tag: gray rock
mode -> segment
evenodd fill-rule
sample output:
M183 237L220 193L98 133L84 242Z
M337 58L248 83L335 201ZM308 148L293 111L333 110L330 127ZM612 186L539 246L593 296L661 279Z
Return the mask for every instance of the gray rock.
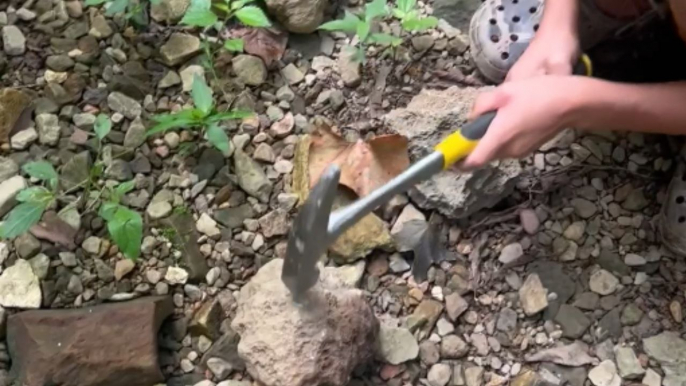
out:
M151 4L150 13L154 21L161 22L167 22L171 23L179 21L185 13L190 3L190 0L162 0L162 1Z
M343 46L337 62L341 77L344 83L348 87L358 87L362 79L360 68L361 68L361 63L355 59L355 51L356 49L350 46Z
M624 261L626 265L631 267L636 266L641 266L646 264L647 262L645 258L644 257L637 254L631 253L629 253L625 255Z
M435 39L430 35L417 35L419 36L414 36L411 40L412 47L417 51L424 51L430 49L434 45Z
M0 218L4 216L16 203L15 198L19 192L27 187L26 179L18 175L0 182Z
M71 252L60 252L59 255L60 259L62 263L65 267L74 267L78 265L78 260L77 262L76 254Z
M482 386L483 382L484 369L479 366L471 366L464 369L464 373L465 383L466 386Z
M274 16L288 31L300 34L306 34L314 32L319 26L323 22L324 12L328 3L323 0L268 0L266 3L269 14Z
M276 236L283 236L287 234L290 228L290 224L287 212L279 209L270 212L262 217L258 220L260 227L263 233L264 237L269 238Z
M40 308L42 300L41 289L39 279L34 273L29 262L19 259L14 265L4 270L0 278L0 306L8 308Z
M107 100L108 105L112 110L120 113L127 118L132 120L141 115L142 111L142 107L140 103L124 94L117 92L113 92L108 95Z
M590 277L589 286L592 291L599 294L604 296L609 295L615 292L619 284L619 280L613 275L609 272L603 269L597 271Z
M254 86L258 86L265 82L267 77L267 70L262 59L255 56L247 55L237 55L232 61L234 71L237 77L247 85Z
M115 277L114 270L101 259L94 259L95 267L96 272L99 279L105 282L109 282L113 281Z
M622 325L633 326L637 324L642 320L644 313L637 304L631 302L625 306L622 310L620 319Z
M615 308L608 312L598 323L598 327L596 333L598 339L613 338L618 339L622 334L622 326L620 320L620 308Z
M60 183L65 190L70 190L75 188L80 185L84 184L88 179L90 170L91 162L89 151L83 151L70 158L64 165L60 173Z
M4 157L0 157L0 181L4 181L16 175L19 171L19 167L13 159Z
M518 161L502 161L497 164L492 164L473 172L465 173L461 171L447 170L416 186L410 190L410 196L419 207L426 209L436 209L443 214L452 218L462 218L482 209L493 206L511 193L522 170ZM424 90L412 100L406 108L391 111L385 118L386 124L391 130L408 138L411 158L414 161L434 151L434 146L456 128L462 126L476 96L480 90L475 88L464 88L452 87L446 90Z
M9 25L2 28L2 39L5 53L8 55L13 56L23 55L26 50L26 39L24 35L21 30L17 27L13 25Z
M266 143L260 143L255 150L252 157L256 160L269 163L273 163L276 158L274 151L271 146Z
M432 366L429 370L427 377L428 382L430 386L443 386L447 385L452 375L452 370L449 364L438 363Z
M440 351L442 357L446 359L459 359L465 356L469 351L469 345L463 340L459 337L455 335L450 335L443 337L441 342Z
M90 130L93 126L96 120L96 115L89 113L82 113L78 114L75 114L72 118L75 125L80 128Z
M230 229L239 227L243 225L244 220L252 218L255 216L252 206L248 204L246 204L236 207L225 208L219 209L214 212L214 216L215 220L226 227Z
M74 67L75 63L73 59L64 53L63 55L55 55L49 56L46 60L46 66L52 70L58 72L63 72L67 71L73 67Z
M424 214L419 211L411 204L407 204L402 211L391 228L391 235L395 242L397 250L400 252L412 251L419 243L421 237L427 226Z
M59 121L57 115L49 114L40 114L35 119L40 143L52 146L56 146L59 140L61 129L60 130Z
M42 253L39 253L34 257L28 260L34 273L38 279L43 280L47 278L49 272L50 266L50 260L48 256Z
M471 17L476 11L480 4L480 0L438 0L434 5L434 14L437 18L444 19L451 27L465 32L469 31L469 25Z
M158 84L158 88L163 89L164 89L181 84L182 82L181 78L177 72L173 71L168 71L165 75L159 82Z
M577 308L570 305L562 304L554 321L562 327L564 337L575 339L580 338L585 332L591 324L591 320L582 312Z
M146 212L151 219L154 220L160 219L168 216L172 211L172 207L170 203L165 201L153 201L147 206Z
M354 368L369 360L374 350L379 327L378 322L362 291L347 287L336 275L336 270L324 268L314 288L308 294L310 303L317 306L310 309L295 305L289 292L281 280L283 260L275 259L263 266L242 289L238 302L238 310L231 327L238 332L241 338L238 347L239 355L245 360L248 372L257 381L267 386L346 385Z
M239 186L247 193L263 202L267 202L273 186L259 164L252 159L241 150L237 149L234 153L233 158Z
M498 259L501 263L506 264L511 263L519 259L524 254L523 249L520 243L511 243L504 247L501 251Z
M218 380L223 380L227 378L233 370L233 366L228 362L220 358L213 357L213 358L208 359L207 364L208 369L211 371Z
M531 316L545 309L548 305L548 298L547 300L548 291L542 284L537 274L530 274L525 281L519 291L519 297L521 305L527 315Z
M189 274L185 269L178 267L169 267L166 272L165 277L164 277L167 282L172 285L177 285L184 284L187 282Z
M573 304L574 306L584 310L588 310L591 311L595 310L598 306L600 298L596 293L590 292L584 292L578 296L575 300Z
M183 91L191 91L193 82L196 76L200 78L204 82L206 82L205 75L205 71L203 67L199 65L190 65L183 69L180 73L182 88Z
M292 63L290 63L281 70L281 72L284 78L289 85L295 85L303 81L305 76L301 70Z
M649 338L643 339L643 348L647 355L660 363L664 374L663 386L683 386L686 382L686 341L680 337L677 332L667 331Z
M641 377L645 372L632 348L628 347L619 347L615 353L619 375L625 379L636 379Z
M84 289L83 286L82 282L79 277L75 275L71 275L69 279L69 281L67 285L67 289L70 293L74 295L78 295L82 294Z
M41 246L40 241L28 232L18 236L14 241L15 249L19 257L25 259L29 259L36 255L41 250Z
M131 123L128 128L125 135L123 145L127 148L131 149L135 149L142 145L145 141L146 137L146 129L140 117L136 117Z
M455 322L459 316L463 314L467 310L469 306L466 300L461 296L457 293L451 293L445 297L446 312L451 321ZM515 315L515 321L516 319L516 313Z
M499 331L508 332L514 331L517 325L517 319L518 317L516 311L506 307L501 310L498 316L498 318L496 323L496 327Z
M91 28L88 34L98 39L104 39L110 37L113 33L113 31L106 19L103 15L97 15L91 19Z
M105 171L105 175L110 178L114 179L118 181L127 181L133 179L133 173L130 166L128 162L122 159L113 159Z
M419 353L419 346L416 340L408 329L381 325L378 341L378 355L380 359L387 363L397 365L415 359Z
M165 44L160 49L160 54L162 59L167 65L172 66L180 64L186 61L196 54L200 52L201 48L200 40L196 37L192 35L181 33L173 33Z
M650 386L661 386L662 382L661 376L658 373L651 369L647 369L646 373L641 382L643 385Z
M591 217L596 214L598 209L596 205L589 201L585 199L581 198L574 198L571 202L576 214L583 219L587 219Z
M627 210L632 211L639 211L643 209L648 206L650 202L645 196L641 187L636 189L632 190L626 198L622 203L622 207Z
M411 269L411 267L407 261L398 253L393 253L389 258L389 267L392 272L397 273L402 273L407 271Z

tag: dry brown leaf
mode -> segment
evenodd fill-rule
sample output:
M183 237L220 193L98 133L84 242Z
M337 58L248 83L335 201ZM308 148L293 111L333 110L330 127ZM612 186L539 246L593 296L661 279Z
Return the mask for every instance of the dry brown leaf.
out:
M244 39L244 50L248 53L260 57L268 67L274 61L281 59L285 51L288 39L288 32L278 31L273 29L259 28L243 28L232 31L233 36Z
M389 135L379 136L366 142L361 140L351 143L336 134L327 126L319 125L312 135L309 157L309 166L310 188L314 185L327 167L332 164L338 165L341 170L340 183L353 191L360 197L368 195L372 191L386 183L406 169L410 164L408 154L408 140L401 135Z
M77 231L67 223L57 216L56 212L50 211L44 214L41 221L32 227L31 227L30 231L36 238L53 242L61 245L70 250L74 250L76 246L74 241Z

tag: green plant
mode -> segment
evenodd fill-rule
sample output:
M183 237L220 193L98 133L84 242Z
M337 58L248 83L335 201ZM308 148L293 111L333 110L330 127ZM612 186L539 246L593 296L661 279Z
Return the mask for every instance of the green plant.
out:
M34 225L40 221L45 211L73 190L77 188L85 188L82 197L83 201L88 200L92 188L104 169L102 161L98 160L90 170L88 179L69 191L60 192L59 176L51 163L44 161L38 161L25 164L22 169L28 175L40 181L42 185L29 187L17 193L16 200L21 202L10 211L5 220L0 227L0 238L6 239L15 237L26 232ZM140 254L140 248L142 240L143 224L140 214L120 204L121 198L134 188L134 181L128 181L112 187L105 186L97 194L91 203L93 207L100 204L99 215L106 221L109 233L115 243L126 257L135 260ZM98 143L98 159L101 155L102 141L111 131L111 122L106 115L100 114L96 119L94 130Z
M372 24L377 18L387 16L389 11L385 0L373 0L372 2L365 4L364 12L361 17L346 10L344 18L339 20L332 20L321 25L319 29L330 31L340 31L350 33L354 33L358 39L358 43L355 47L354 58L358 61L364 61L365 57L366 46L370 43L374 43L387 38L391 35L370 33Z
M201 129L209 142L222 152L227 153L230 149L230 144L228 136L224 130L218 123L224 120L235 119L242 119L251 116L253 113L238 111L219 112L215 110L215 106L212 95L212 91L206 84L200 76L195 75L193 81L191 93L191 97L195 108L186 109L175 113L158 115L152 118L157 123L146 134L150 136L173 129L197 127Z
M162 0L143 0L139 1L129 0L85 0L85 6L97 6L105 3L105 16L111 17L117 14L124 13L127 19L134 19L139 25L146 24L144 15L144 11L149 3L152 4L157 4Z
M424 31L428 29L436 27L438 23L438 19L432 16L424 17L420 16L417 6L416 0L398 0L396 6L392 9L392 13L401 23L402 28L407 32L418 31Z
M186 25L200 27L207 29L213 28L218 31L229 21L235 17L240 23L250 27L270 27L271 23L261 8L251 4L254 0L223 0L214 4L209 0L191 0L191 4L180 22ZM242 52L244 47L243 39L235 38L224 40L222 47L232 52Z
M364 61L365 57L366 45L375 44L388 47L387 51L393 53L404 41L403 37L385 33L370 33L372 24L375 19L388 16L389 10L385 0L374 0L365 5L364 14L360 17L346 10L344 19L330 21L321 25L319 29L331 31L339 31L356 34L358 38L358 44L355 48L354 57L356 61ZM419 13L416 0L398 0L396 6L391 9L392 15L400 21L402 28L405 32L422 31L435 27L439 21L434 17L422 17Z

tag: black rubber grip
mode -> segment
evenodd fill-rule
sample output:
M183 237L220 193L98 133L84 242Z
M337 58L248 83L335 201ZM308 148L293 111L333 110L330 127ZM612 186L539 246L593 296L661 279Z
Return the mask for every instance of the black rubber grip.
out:
M497 111L491 111L480 116L474 120L466 124L460 131L463 137L469 140L480 140L484 136L497 113ZM589 72L585 61L580 58L574 67L573 72L576 75L585 75Z

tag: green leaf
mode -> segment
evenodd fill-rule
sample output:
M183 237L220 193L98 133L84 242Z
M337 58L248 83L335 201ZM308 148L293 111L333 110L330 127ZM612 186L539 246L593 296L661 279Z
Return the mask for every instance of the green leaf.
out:
M43 204L47 207L53 201L54 197L53 193L47 189L43 187L29 187L21 191L16 195L15 199L20 202L26 202L39 203Z
M330 21L319 26L318 29L330 31L356 32L359 24L360 20L357 16L353 14L348 11L345 11L345 15L343 19Z
M218 18L211 10L211 0L192 0L190 5L181 21L182 24L201 27L207 27L212 25L217 22Z
M244 43L243 39L237 38L233 38L235 39L227 39L224 44L224 48L231 52L243 52L244 48Z
M154 5L157 5L161 3L161 0L150 0L150 3Z
M87 6L96 6L104 3L109 0L86 0L84 4Z
M107 136L111 130L112 124L108 116L104 114L99 114L96 119L94 126L94 130L99 140L103 140Z
M114 1L108 3L105 13L106 16L112 16L116 14L121 13L125 11L127 6L128 6L129 0L112 0Z
M388 14L388 10L386 0L373 0L373 1L365 5L365 21L370 22L377 17L384 16Z
M262 9L256 6L246 6L236 11L235 15L238 20L242 23L247 26L256 27L267 27L271 26L271 23L265 14Z
M122 206L118 206L114 214L107 223L109 232L114 242L125 256L130 259L135 260L140 254L140 249L142 240L143 224L142 217L136 212Z
M392 14L398 19L403 20L407 15L405 12L397 8L395 8L392 10Z
M370 40L375 43L385 45L397 46L401 44L403 40L401 38L388 34L380 33L370 35Z
M210 143L223 153L228 153L230 149L230 144L229 139L224 129L215 123L209 126L206 131L207 138Z
M49 162L43 161L36 161L25 164L22 169L26 173L30 176L43 181L47 181L51 186L55 186L58 179L58 175L53 166Z
M206 122L211 123L217 122L225 120L239 119L243 119L254 116L254 113L246 111L229 111L227 112L217 113L210 116L206 119Z
M104 202L101 206L99 212L99 214L104 220L109 222L113 217L119 206L117 203L113 202Z
M135 188L135 180L131 180L126 182L121 183L115 188L115 192L116 192L121 195L123 195L131 191Z
M252 0L236 0L238 1L233 1L231 4L231 10L236 10L242 8L246 5L254 1Z
M146 136L149 137L156 134L165 132L175 128L182 128L196 126L201 122L196 118L196 114L202 116L202 112L196 109L187 109L176 113L170 114L162 114L154 116L152 119L158 123L146 132Z
M356 33L358 37L360 42L365 42L369 34L371 26L369 22L360 22L359 24L358 22Z
M416 6L416 0L398 0L397 3L397 8L404 13L407 13L413 10Z
M23 202L12 209L1 226L0 227L0 238L5 239L13 238L28 231L32 226L39 222L47 206L40 202Z
M203 117L208 115L211 111L214 104L212 94L212 90L208 87L203 79L197 74L195 73L192 85L191 96L193 100L195 107L203 113Z
M412 19L406 20L402 22L402 26L405 30L410 31L423 31L435 27L438 23L438 19L434 17L425 17L427 18L416 19Z
M360 63L364 63L366 59L365 50L362 48L356 47L358 48L354 48L353 59L355 61Z

